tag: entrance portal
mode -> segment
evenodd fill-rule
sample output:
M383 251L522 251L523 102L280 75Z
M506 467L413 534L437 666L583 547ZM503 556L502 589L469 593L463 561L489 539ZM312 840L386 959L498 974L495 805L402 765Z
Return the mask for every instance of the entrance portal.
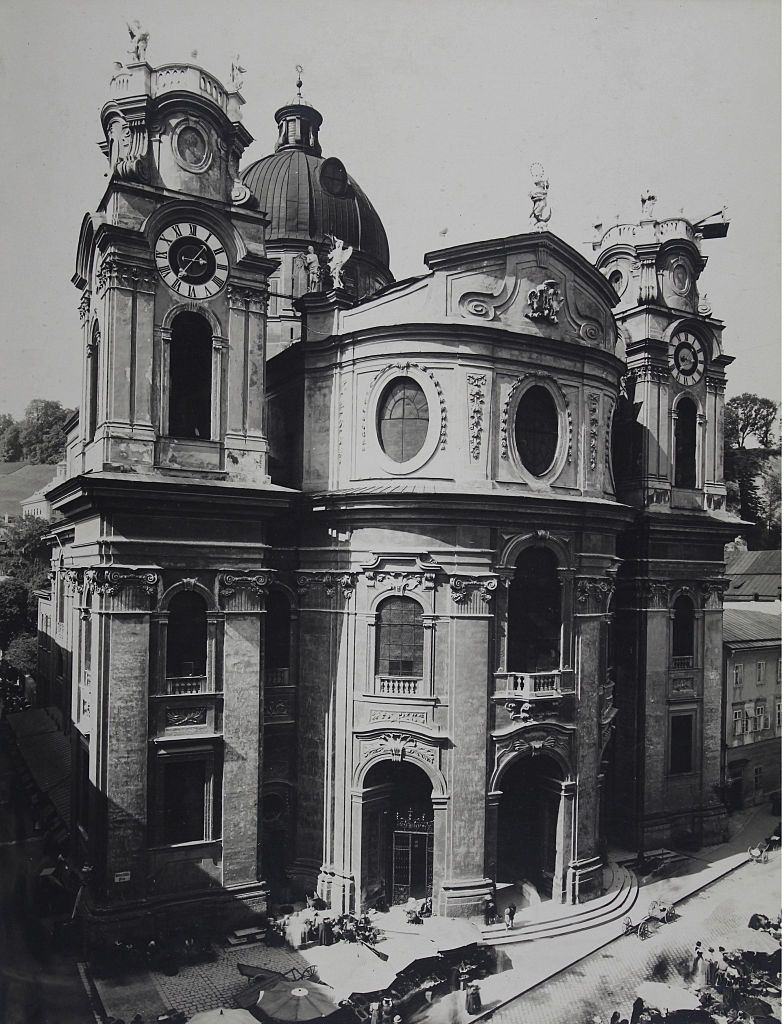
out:
M519 759L506 770L501 779L502 794L499 804L497 842L497 880L522 887L523 882L532 883L542 898L551 898L553 881L563 854L566 866L570 851L558 851L558 821L560 812L562 772L557 763L549 757L541 755Z
M362 824L362 903L373 903L383 899L388 903L401 904L412 898L421 899L432 894L434 822L431 782L423 771L410 763L383 761L371 768L365 777Z

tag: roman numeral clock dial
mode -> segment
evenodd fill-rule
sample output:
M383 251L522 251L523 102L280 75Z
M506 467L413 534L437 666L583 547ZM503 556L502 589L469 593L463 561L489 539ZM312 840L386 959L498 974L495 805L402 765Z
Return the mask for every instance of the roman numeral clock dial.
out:
M191 222L180 222L169 226L159 235L155 244L155 260L158 271L169 288L188 299L208 299L217 294L226 282L229 269L228 257L219 238L202 225Z
M706 360L703 343L694 334L684 331L679 331L671 339L669 345L669 367L673 377L680 384L687 386L693 385L699 382L704 373Z

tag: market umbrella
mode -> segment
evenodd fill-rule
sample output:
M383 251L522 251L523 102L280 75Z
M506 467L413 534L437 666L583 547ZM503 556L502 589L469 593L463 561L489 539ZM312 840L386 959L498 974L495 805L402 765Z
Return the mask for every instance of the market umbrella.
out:
M660 982L645 982L637 987L637 993L644 1001L648 1005L661 1010L696 1010L701 1009L700 1001L693 993L683 988Z
M333 990L324 985L305 980L296 981L280 980L272 988L264 989L255 984L239 996L236 1001L245 1008L258 1020L271 1019L284 1022L310 1021L328 1017L338 1009L336 1004ZM257 994L254 1004L250 1001L253 991Z
M218 1008L197 1013L189 1019L191 1024L252 1024L256 1020L246 1009Z

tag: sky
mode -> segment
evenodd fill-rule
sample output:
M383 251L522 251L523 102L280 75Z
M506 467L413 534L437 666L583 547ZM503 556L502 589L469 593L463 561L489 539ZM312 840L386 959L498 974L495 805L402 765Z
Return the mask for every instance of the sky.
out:
M96 144L102 137L99 118L115 60L124 60L129 43L126 21L138 17L151 36L146 58L153 66L192 58L226 83L232 54L239 50L245 69L243 122L255 139L242 166L272 151L276 135L273 112L295 95L296 65L303 65L304 96L325 116L320 135L324 156L339 156L374 204L388 232L392 270L398 279L422 272L425 251L529 230L530 165L540 161L548 174L553 215L549 228L591 259L592 224L638 219L641 192L649 186L659 197L655 216L683 213L694 221L726 206L731 223L727 238L703 242L709 262L699 281L716 317L725 321L724 349L737 359L729 369L728 396L748 390L780 400L780 0L290 0L126 0L0 0L0 141L3 155L0 320L0 411L20 416L32 397L54 398L75 407L80 396L81 350L76 289L70 284L81 217L96 208L107 184L107 163Z

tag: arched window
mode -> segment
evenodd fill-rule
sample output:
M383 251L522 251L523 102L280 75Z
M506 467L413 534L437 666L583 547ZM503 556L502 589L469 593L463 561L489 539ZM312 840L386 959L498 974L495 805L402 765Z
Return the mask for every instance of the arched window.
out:
M559 419L555 402L551 393L546 387L535 385L526 390L519 400L515 420L515 438L520 459L525 468L534 476L542 476L550 469L556 455L559 437Z
M679 402L676 409L675 434L675 470L674 483L675 487L692 489L696 487L696 452L697 408L694 402L688 398L682 398Z
M87 400L88 408L87 413L88 417L87 426L87 441L93 441L96 432L98 411L98 373L100 338L100 333L97 321L93 327L90 345L88 351L88 389Z
M391 597L382 602L378 609L376 652L376 675L423 678L423 659L424 643L423 614L421 606L413 599L402 597Z
M674 667L691 667L693 663L695 636L695 612L694 605L691 599L685 595L681 595L674 601L673 612L673 649Z
M560 668L561 644L561 588L555 556L548 548L529 548L520 555L509 590L507 634L507 671L530 672L554 671Z
M420 385L409 377L392 380L384 390L378 405L378 429L381 447L386 455L394 461L400 463L406 462L418 454L426 440L429 424L429 411L427 399Z
M211 439L212 375L212 333L210 325L203 316L191 312L182 312L174 319L171 332L169 360L168 433L171 437Z
M174 596L169 605L166 653L166 678L198 677L206 675L207 647L207 627L206 604L201 596L191 591L182 591Z
M265 656L264 660L267 685L286 685L288 681L290 662L290 604L285 595L277 590L271 590L268 595L266 606L265 635Z

